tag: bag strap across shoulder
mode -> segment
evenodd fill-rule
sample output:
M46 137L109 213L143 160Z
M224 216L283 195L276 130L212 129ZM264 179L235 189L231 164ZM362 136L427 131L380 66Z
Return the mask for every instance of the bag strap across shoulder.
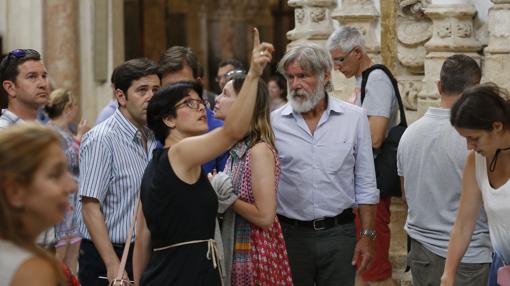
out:
M363 103L365 96L366 90L366 86L369 74L374 70L379 69L383 71L389 77L392 84L394 88L396 98L398 102L400 114L400 121L399 125L407 128L407 122L403 105L399 90L397 81L394 77L389 69L385 66L381 64L374 64L364 71L362 72L361 93L361 103Z
M113 282L113 285L119 285L117 283L118 281L120 285L126 284L121 282L128 282L123 280L124 273L128 255L131 242L133 236L140 205L140 193L137 197L136 201L135 208L132 219L128 234L125 243L124 248L119 267L117 271L117 274Z

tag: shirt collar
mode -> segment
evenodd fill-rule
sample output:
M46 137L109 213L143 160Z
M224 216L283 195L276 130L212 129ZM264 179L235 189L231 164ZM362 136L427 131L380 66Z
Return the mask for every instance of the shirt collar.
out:
M235 161L243 157L246 153L249 148L248 147L249 139L247 138L235 144L230 150L230 155L231 155L233 160Z
M140 139L142 135L146 136L148 141L152 140L153 139L153 135L151 131L145 125L141 131L125 117L120 110L121 109L117 109L113 115L114 119L118 124L120 128L120 131L127 135L130 138L134 140L138 140ZM144 134L140 134L143 132Z
M10 124L14 124L18 122L19 121L24 121L15 114L7 109L2 109L1 112L1 117L2 117L8 121L9 121Z

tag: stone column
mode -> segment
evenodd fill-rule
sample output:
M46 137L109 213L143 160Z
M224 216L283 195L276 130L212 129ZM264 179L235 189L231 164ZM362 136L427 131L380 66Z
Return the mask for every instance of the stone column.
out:
M332 17L331 18L332 9L336 7L336 0L289 0L288 5L295 8L295 28L287 33L287 37L291 42L289 46L301 41L312 41L324 44L327 39L334 29Z
M451 55L458 53L462 53L472 57L479 62L481 58L478 53L481 49L481 44L475 37L473 23L473 19L476 13L475 7L471 4L459 3L463 1L457 1L452 4L432 4L425 9L425 14L432 19L432 38L424 44L427 52L424 65L425 73L423 81L423 87L418 97L417 108L419 114L423 114L429 106L437 106L440 101L436 83L439 79L440 69L445 59Z
M506 89L510 90L510 82L508 79L508 72L510 69L510 0L491 0L495 4L489 10L488 20L489 32L489 41L488 46L484 49L485 59L485 76L485 81L491 81Z
M70 90L79 100L80 96L80 74L78 20L78 0L44 0L44 61L54 88L65 88Z
M398 6L398 10L396 27L397 39L397 70L400 93L402 97L404 105L407 109L417 110L417 99L418 95L421 91L423 78L425 57L427 52L424 45L432 36L432 21L424 14L424 10L427 6L428 0L410 1L401 0Z
M43 5L43 0L4 0L3 7L0 8L5 8L5 12L0 13L0 16L5 15L6 18L1 20L5 26L3 29L5 33L3 40L3 52L7 53L12 50L18 48L30 48L39 51L44 58L43 41L43 16L41 12Z

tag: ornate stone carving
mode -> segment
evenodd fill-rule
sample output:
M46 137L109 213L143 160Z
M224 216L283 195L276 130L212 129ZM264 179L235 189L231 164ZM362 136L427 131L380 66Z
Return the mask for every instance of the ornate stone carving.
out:
M296 21L300 24L302 24L304 20L305 16L305 13L303 9L295 9L295 15Z
M312 21L312 22L317 23L322 22L326 17L326 13L325 9L321 8L312 8L310 12L310 17Z
M417 110L417 104L418 94L420 93L422 86L422 80L421 76L415 76L413 77L399 77L398 80L399 89L403 102L404 106L408 109L413 110Z
M472 25L467 23L462 23L464 24L458 24L456 25L455 34L457 37L464 38L468 38L472 36Z
M333 23L331 17L331 11L336 5L336 0L289 0L288 5L295 8L295 16L296 24L295 28L287 33L287 38L292 41L290 45L297 41L308 40L324 42L333 30Z
M400 9L399 12L403 15L407 16L411 16L415 18L424 16L424 9L429 3L430 5L430 0L399 0L399 5Z
M404 44L409 45L417 45L423 43L429 39L432 35L431 23L427 21L418 21L406 20L399 23L397 27L397 34L398 40Z
M423 44L432 37L432 21L424 14L424 10L430 2L429 0L399 0L399 7L397 15L397 57L399 65L399 75L417 75L420 79L424 68L424 60L426 52ZM410 104L407 108L411 108ZM421 84L418 86L421 88ZM411 106L417 106L415 104Z
M437 35L442 38L448 38L452 36L452 30L451 25L452 24L448 23L443 25L439 27L438 27L437 31Z
M413 47L409 48L404 46L399 46L397 56L400 62L404 67L409 68L412 73L420 73L423 71L424 63L426 52L425 48L422 46Z

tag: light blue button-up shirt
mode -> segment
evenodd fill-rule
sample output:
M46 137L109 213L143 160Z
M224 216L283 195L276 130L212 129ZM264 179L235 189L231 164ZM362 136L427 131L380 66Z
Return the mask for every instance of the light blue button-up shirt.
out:
M294 112L289 104L285 105L271 113L271 121L276 139L276 146L281 166L281 172L277 197L277 213L290 218L307 221L325 217L333 217L339 214L345 209L353 207L359 204L376 204L379 200L379 192L377 188L368 119L364 110L356 106L341 101L328 95L328 106L321 116L314 134L311 133L304 119L300 113Z

